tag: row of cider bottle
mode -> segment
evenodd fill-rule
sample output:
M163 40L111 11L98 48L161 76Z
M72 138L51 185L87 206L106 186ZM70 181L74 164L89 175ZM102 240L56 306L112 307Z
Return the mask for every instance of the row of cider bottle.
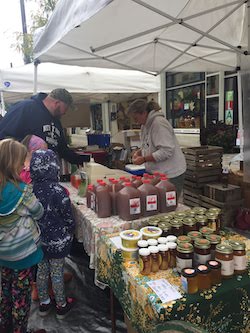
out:
M164 213L172 211L176 209L177 203L176 188L167 178L165 174L153 175L144 174L143 177L137 176L132 176L131 178L121 177L119 179L109 178L108 183L101 179L95 184L88 186L86 195L87 199L87 206L95 211L100 218L108 217L112 215L119 215L120 218L124 220L133 220L142 217L148 217L160 213Z

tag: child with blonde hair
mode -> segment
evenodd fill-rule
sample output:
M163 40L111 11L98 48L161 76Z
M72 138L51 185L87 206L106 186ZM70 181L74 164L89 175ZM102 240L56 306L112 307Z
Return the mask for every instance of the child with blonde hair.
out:
M40 230L36 222L36 220L42 217L44 211L42 205L33 194L31 188L20 179L20 173L23 167L27 152L26 147L20 143L12 139L0 140L0 263L1 285L0 310L0 333L26 333L31 302L31 287L33 279L34 270L34 266L42 260L43 256L43 252L40 246ZM35 332L45 333L45 330L39 330Z

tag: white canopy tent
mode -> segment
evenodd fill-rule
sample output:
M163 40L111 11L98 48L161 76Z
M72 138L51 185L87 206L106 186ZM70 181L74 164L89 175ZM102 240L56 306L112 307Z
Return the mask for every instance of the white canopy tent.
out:
M34 45L34 54L36 59L71 65L134 69L148 72L161 73L165 71L229 71L238 68L244 69L250 67L250 62L248 52L248 0L218 0L214 1L200 0L104 0L59 0L49 22L43 30L38 31Z
M49 92L53 89L60 87L64 87L72 93L74 102L78 102L84 99L88 99L94 102L103 102L107 101L118 102L122 99L132 99L136 96L143 96L160 92L160 78L137 71L133 71L101 68L90 68L74 66L60 65L52 63L43 63L38 66L38 76L37 87L38 91ZM21 99L28 97L33 94L34 83L34 64L30 64L20 67L0 70L1 89L5 102L15 102Z

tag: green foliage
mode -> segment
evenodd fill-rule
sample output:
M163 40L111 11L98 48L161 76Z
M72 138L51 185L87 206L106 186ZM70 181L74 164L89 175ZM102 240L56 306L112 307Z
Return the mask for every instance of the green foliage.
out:
M50 16L55 7L56 4L58 0L37 0L38 5L39 9L31 14L31 18L32 22L30 29L29 27L30 32L26 34L16 32L16 43L12 44L11 47L15 48L17 51L22 53L24 57L25 63L28 63L33 61L33 39L34 31L38 28L43 27L47 23ZM35 1L33 0L26 0L29 1Z
M232 153L235 145L236 139L236 130L234 126L227 125L222 122L217 122L219 123L208 125L206 129L205 130L206 143L207 145L218 146L223 147L224 151L224 153Z

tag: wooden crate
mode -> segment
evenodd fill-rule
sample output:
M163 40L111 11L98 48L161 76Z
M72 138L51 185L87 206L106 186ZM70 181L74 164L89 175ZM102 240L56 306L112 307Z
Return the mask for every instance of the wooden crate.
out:
M204 195L209 198L213 199L220 202L231 202L235 200L241 200L242 198L241 190L240 186L232 185L230 184L229 183L227 187L223 187L223 183L212 183L210 184L206 184L204 187Z
M183 148L184 155L185 154L191 155L198 157L202 157L206 158L209 156L207 155L219 154L223 155L223 149L222 147L214 146L202 145L204 146L195 147Z
M191 207L200 206L201 201L199 193L195 193L191 190L184 188L183 193L183 203L186 205Z

